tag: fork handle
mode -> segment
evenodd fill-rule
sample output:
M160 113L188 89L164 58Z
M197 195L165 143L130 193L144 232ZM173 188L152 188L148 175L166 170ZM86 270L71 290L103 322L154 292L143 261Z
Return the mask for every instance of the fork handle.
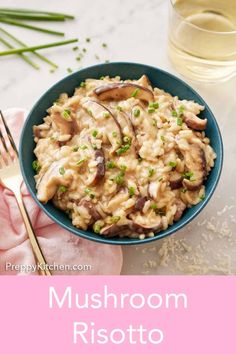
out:
M43 266L44 270L41 270L41 274L44 275L50 276L52 274L51 273L47 266L47 263L40 248L38 241L33 229L29 216L24 203L23 198L20 191L14 191L15 196L26 228L28 233L29 239L33 250L37 260L39 264Z

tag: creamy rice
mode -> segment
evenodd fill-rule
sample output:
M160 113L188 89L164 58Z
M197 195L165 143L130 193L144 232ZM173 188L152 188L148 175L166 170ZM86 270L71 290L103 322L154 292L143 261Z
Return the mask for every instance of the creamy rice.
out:
M49 108L42 124L34 127L34 134L36 146L34 152L37 159L34 163L37 197L41 202L46 203L51 199L55 206L65 211L71 219L74 226L84 230L91 229L106 237L123 236L144 238L152 236L180 219L186 209L202 201L205 193L204 182L213 166L216 155L210 144L210 140L205 135L207 120L197 117L204 107L192 101L182 100L152 86L145 75L138 80L121 81L119 77L112 78L88 79L76 89L72 98L65 93Z

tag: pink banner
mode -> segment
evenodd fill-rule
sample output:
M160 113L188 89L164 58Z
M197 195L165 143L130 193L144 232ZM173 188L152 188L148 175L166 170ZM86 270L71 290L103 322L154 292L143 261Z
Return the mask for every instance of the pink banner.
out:
M1 277L0 308L1 327L0 334L0 347L2 353L10 354L21 353L28 354L55 353L59 354L74 353L89 354L93 353L114 354L126 353L131 354L198 354L202 353L217 354L235 354L236 281L235 277L119 277L85 277Z

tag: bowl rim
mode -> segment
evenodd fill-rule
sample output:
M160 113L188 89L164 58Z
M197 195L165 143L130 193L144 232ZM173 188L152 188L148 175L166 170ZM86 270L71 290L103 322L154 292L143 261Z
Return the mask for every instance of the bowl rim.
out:
M117 62L102 63L86 67L62 78L46 90L38 99L29 112L22 128L19 145L19 156L20 166L24 181L31 195L36 203L43 212L58 225L75 235L96 242L113 245L128 245L130 246L143 244L159 240L163 238L174 234L183 228L193 220L205 207L214 193L220 178L222 170L224 157L224 151L222 135L217 121L212 111L204 99L190 85L180 78L160 68L140 63L119 61ZM138 66L161 72L164 75L166 75L170 78L178 81L195 95L197 99L204 102L204 105L210 114L214 122L219 140L220 151L216 158L219 160L219 166L214 180L212 183L208 196L202 201L198 209L189 216L187 220L181 222L181 224L175 223L175 227L173 231L169 227L152 237L147 237L143 239L135 238L120 237L120 239L108 238L102 237L89 230L72 229L73 225L69 226L66 225L51 214L37 198L28 181L27 173L25 173L22 155L23 138L25 130L31 115L37 107L39 102L51 92L59 84L78 74L79 73L87 71L90 69L113 66L114 65Z

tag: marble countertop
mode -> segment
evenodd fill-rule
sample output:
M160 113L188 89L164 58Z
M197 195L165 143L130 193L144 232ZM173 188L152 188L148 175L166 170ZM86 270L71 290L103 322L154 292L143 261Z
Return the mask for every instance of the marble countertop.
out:
M47 27L58 29L66 32L66 38L79 38L79 47L87 49L80 61L76 60L77 52L72 50L72 46L48 49L40 52L59 64L59 68L52 74L48 65L40 62L41 70L35 70L25 63L19 56L0 57L0 105L2 110L12 107L19 107L30 109L44 91L67 74L68 67L74 70L108 60L113 61L126 61L143 63L153 65L173 73L178 76L168 59L167 54L168 0L115 0L111 1L101 0L72 0L68 2L51 0L44 2L37 0L8 0L7 6L40 9L45 8L49 11L67 12L75 15L77 20L64 23L48 23ZM208 103L215 114L222 132L225 149L225 158L222 176L214 196L201 214L183 230L165 239L142 246L129 246L123 248L124 256L124 263L122 274L236 274L236 188L234 184L236 177L236 144L235 140L236 124L236 100L235 95L236 77L225 83L213 84L204 84L189 82L202 96ZM7 25L1 25L29 45L48 42L60 39L51 35L30 31ZM102 47L103 42L107 44L107 48ZM90 42L86 43L86 38L91 38Z

